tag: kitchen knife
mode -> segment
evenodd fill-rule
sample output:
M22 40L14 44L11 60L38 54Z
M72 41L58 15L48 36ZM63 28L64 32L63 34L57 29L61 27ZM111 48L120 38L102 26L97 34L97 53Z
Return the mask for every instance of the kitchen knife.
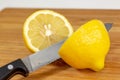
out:
M27 75L28 77L28 74L38 69L43 66L48 64L60 58L59 53L58 55L58 51L59 49L66 39L65 39L61 41L56 44L53 45L43 50L37 52L22 59L18 59L0 68L0 80L8 80L17 74L20 74L26 77ZM105 26L108 32L111 28L112 26L112 23L106 23Z

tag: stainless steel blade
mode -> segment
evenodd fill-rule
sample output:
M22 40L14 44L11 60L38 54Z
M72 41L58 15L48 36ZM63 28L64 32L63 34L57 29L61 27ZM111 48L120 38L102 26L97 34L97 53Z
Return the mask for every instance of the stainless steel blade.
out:
M112 24L114 23L105 23L105 26L108 32L112 27Z
M60 55L59 57L58 51L59 49L66 39L61 41L60 42L49 47L43 50L37 52L29 56L22 59L23 62L28 69L30 73L31 72L32 72L43 66L48 64L60 58Z
M22 59L22 60L29 71L30 72L32 72L38 69L43 66L55 61L56 60L60 58L59 53L58 55L58 51L59 49L66 39L64 39L64 40L47 48L43 50L37 52L29 56ZM108 31L111 29L112 25L112 23L106 23L105 26Z

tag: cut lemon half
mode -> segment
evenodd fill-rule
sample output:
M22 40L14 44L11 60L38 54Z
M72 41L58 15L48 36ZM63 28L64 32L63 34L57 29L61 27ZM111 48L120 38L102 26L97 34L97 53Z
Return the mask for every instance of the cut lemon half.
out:
M70 36L73 32L73 29L71 25L66 18L62 15L53 11L49 10L39 10L41 11L37 11L35 12L27 18L24 24L23 29L23 34L24 40L28 48L34 52L36 52L43 49L48 47L53 44L58 42L63 39Z

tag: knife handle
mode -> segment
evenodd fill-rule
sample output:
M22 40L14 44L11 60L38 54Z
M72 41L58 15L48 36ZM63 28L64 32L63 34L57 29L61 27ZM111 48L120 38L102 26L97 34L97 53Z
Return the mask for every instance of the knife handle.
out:
M18 74L20 74L24 76L24 77L28 76L28 72L29 74L28 70L24 64L21 59L18 59L0 68L0 80L8 80L14 76Z

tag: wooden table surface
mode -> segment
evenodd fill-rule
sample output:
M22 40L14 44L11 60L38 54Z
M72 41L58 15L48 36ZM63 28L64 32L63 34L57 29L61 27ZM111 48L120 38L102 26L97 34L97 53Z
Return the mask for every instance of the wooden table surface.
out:
M109 32L111 40L111 47L109 53L106 58L105 64L105 68L101 71L99 72L95 72L88 70L79 70L72 68L66 64L61 59L53 63L43 67L35 72L34 72L27 77L25 78L19 75L18 75L11 80L120 80L120 10L76 10L72 10L58 9L60 10L54 9L56 11L62 14L67 17L70 22L73 26L75 30L81 25L89 20L94 19L99 19L106 23L107 22L113 23L113 27ZM18 58L22 58L28 55L32 54L33 53L29 51L24 44L22 36L22 27L24 22L27 17L35 11L40 9L5 9L0 12L0 66L4 65Z

